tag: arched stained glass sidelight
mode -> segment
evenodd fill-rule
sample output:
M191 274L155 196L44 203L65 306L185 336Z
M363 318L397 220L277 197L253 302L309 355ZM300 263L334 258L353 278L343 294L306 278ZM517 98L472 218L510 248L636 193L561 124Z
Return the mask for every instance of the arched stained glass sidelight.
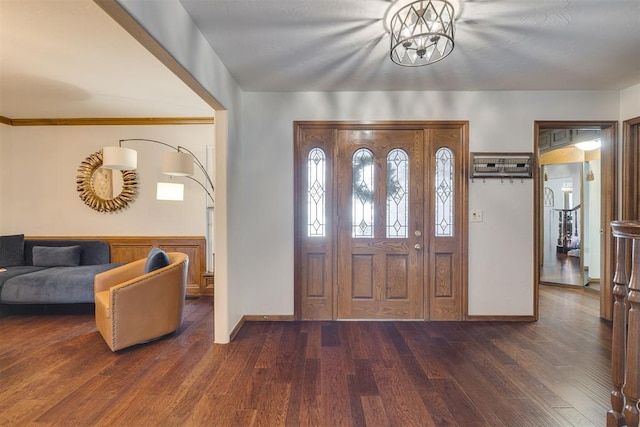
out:
M449 148L444 147L437 150L435 157L436 162L435 179L435 236L454 236L454 154Z
M386 225L386 238L408 238L409 177L409 162L407 153L401 149L392 149L387 156L387 183L386 206L387 210Z
M353 172L352 191L352 237L357 238L374 238L374 162L373 153L367 149L361 148L354 153L352 159Z
M307 211L308 237L325 237L326 218L325 216L326 204L326 156L323 150L319 148L313 148L309 153L308 157L307 168L308 177L307 181L308 185L308 202Z

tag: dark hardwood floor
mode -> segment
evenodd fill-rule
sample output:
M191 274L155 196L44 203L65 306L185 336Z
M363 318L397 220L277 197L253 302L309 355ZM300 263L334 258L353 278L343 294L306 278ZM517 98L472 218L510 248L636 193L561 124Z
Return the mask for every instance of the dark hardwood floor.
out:
M598 297L588 292L540 286L540 321L528 323L488 322L253 322L244 325L234 342L228 345L214 345L211 299L189 300L183 327L170 337L112 354L96 330L92 313L54 314L15 314L0 318L0 426L48 425L61 426L196 426L213 425L264 426L579 426L604 426L610 391L610 324L598 319Z
M546 252L544 258L544 262L540 274L540 281L545 283L554 284L571 285L581 287L584 285L584 272L581 267L581 262L579 257L570 256L564 253Z

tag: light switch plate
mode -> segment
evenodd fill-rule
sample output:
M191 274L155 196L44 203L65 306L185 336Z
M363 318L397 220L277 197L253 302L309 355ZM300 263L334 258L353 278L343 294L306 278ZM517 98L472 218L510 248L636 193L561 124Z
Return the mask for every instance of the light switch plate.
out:
M471 222L482 222L483 220L483 211L479 209L474 209L476 210L471 210L470 221Z

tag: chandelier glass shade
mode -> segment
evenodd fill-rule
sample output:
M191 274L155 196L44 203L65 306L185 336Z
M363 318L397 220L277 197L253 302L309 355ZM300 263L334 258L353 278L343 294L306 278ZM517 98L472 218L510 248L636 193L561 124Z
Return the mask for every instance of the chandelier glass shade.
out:
M414 1L402 7L391 17L390 24L391 46L390 56L392 61L399 65L411 67L423 66L437 62L443 59L451 53L454 47L454 29L455 11L453 6L448 0L432 0L430 1Z

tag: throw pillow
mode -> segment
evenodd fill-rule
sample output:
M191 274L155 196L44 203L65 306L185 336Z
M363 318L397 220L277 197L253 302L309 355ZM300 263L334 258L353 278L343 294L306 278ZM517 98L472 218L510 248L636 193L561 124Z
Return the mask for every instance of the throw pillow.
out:
M0 236L0 267L20 266L24 265L24 234L20 234L18 235L12 235Z
M33 264L35 266L47 267L68 266L80 266L81 246L54 247L40 246L34 246L32 254Z
M144 269L145 274L164 267L169 265L169 258L166 252L159 248L155 247L150 250L147 258Z

